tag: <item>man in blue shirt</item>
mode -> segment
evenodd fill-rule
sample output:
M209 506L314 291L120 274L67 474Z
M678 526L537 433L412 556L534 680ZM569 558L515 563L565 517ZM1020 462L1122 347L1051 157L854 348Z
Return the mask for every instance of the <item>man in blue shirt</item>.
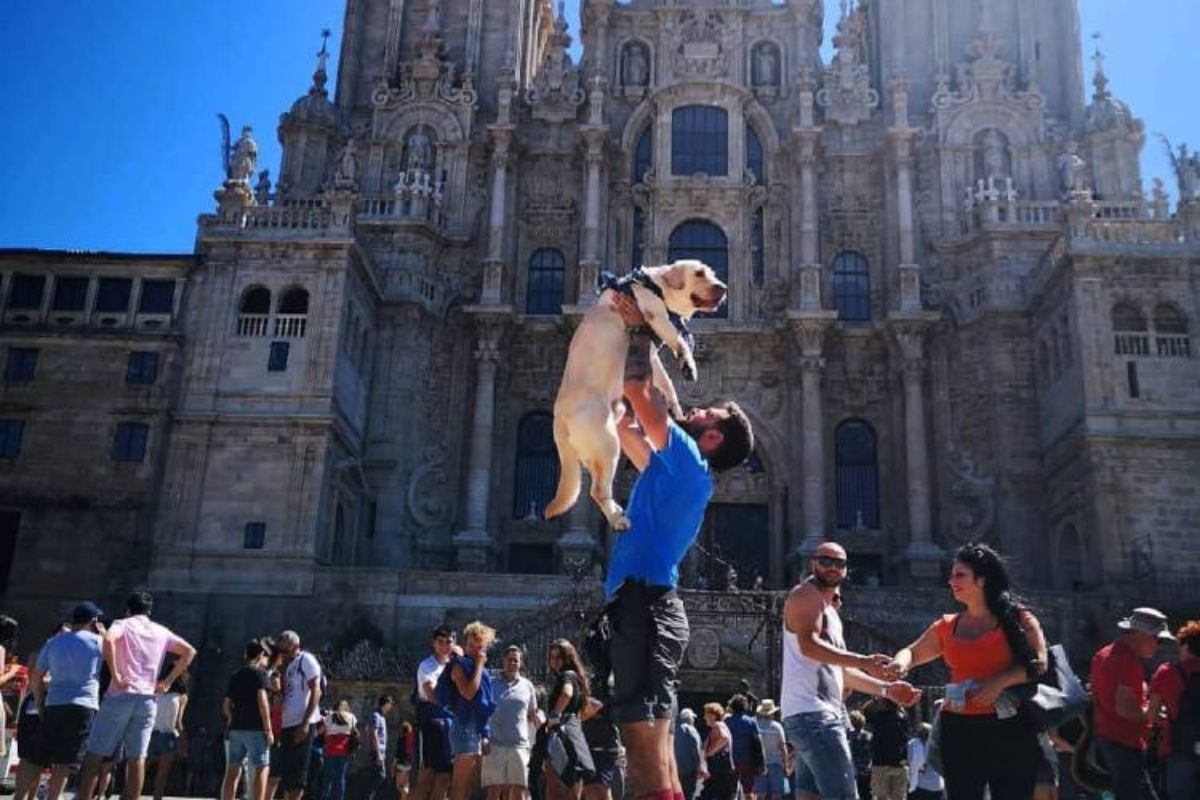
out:
M610 653L613 685L611 710L613 720L620 724L634 795L641 800L680 800L682 793L670 739L676 707L676 674L689 638L687 617L677 593L678 567L698 534L714 486L710 470L720 471L740 465L753 449L753 433L747 417L735 403L689 411L682 420L671 420L663 395L652 384L650 336L635 331L645 323L633 300L620 295L617 309L632 332L625 372L626 415L617 426L623 452L641 473L632 491L626 510L631 529L618 535L611 553L605 587L611 636Z

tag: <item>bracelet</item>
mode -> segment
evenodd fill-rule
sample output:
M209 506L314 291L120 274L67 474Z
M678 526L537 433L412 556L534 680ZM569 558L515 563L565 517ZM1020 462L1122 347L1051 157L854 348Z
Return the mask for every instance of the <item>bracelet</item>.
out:
M888 696L888 692L892 684L886 683L881 683L879 689L878 695L885 698Z

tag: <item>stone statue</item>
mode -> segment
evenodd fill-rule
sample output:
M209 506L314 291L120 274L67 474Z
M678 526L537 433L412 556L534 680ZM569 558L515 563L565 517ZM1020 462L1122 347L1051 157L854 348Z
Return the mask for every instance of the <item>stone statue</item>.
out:
M254 187L255 203L260 206L266 206L270 204L271 183L269 175L269 170L265 169L258 173L258 180Z
M983 151L983 161L984 171L983 178L998 178L1005 177L1006 170L1005 143L1003 136L996 129L992 128L986 131L982 139Z
M1174 159L1178 182L1179 198L1181 203L1187 203L1200 197L1200 158L1200 154L1194 153L1189 154L1187 144L1180 144L1178 157Z
M429 137L420 129L416 129L409 136L406 143L406 160L405 165L406 169L424 171L429 170L432 165L432 143Z
M358 160L355 151L356 147L354 139L350 139L340 152L334 178L335 188L352 188L357 186Z
M768 43L759 46L756 50L755 54L753 82L755 86L778 86L778 54L774 46Z
M1159 178L1153 179L1150 205L1152 214L1152 218L1162 220L1168 219L1170 215L1169 202L1169 198L1163 180Z
M1068 197L1073 194L1085 191L1082 170L1086 163L1077 153L1077 146L1075 142L1069 142L1064 153L1057 158L1057 168L1059 176L1060 190L1064 197Z
M233 147L229 157L228 174L229 180L248 184L251 176L255 175L258 150L256 143L252 136L253 132L251 126L244 126L240 137Z
M624 71L624 82L625 86L643 87L649 84L649 65L644 45L635 42L625 46Z

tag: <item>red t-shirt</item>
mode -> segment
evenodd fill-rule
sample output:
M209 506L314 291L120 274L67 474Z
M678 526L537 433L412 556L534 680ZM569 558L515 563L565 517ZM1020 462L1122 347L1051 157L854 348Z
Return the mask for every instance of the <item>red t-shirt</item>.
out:
M1135 702L1144 708L1148 699L1147 687L1143 665L1134 652L1120 640L1100 649L1092 659L1090 673L1094 706L1094 719L1097 736L1143 751L1147 748L1147 740L1150 727L1148 723L1137 722L1120 717L1116 711L1116 691L1119 686L1126 686L1132 691Z
M969 680L985 680L1005 671L1013 665L1014 658L1003 631L999 626L973 639L960 639L954 636L958 614L949 614L936 621L933 626L941 645L943 659L949 668L952 682L957 683ZM986 715L996 713L995 706L969 699L964 707L954 713L970 715Z
M1160 697L1167 709L1168 719L1164 722L1162 733L1159 738L1159 753L1164 756L1169 755L1171 750L1171 722L1178 716L1181 697L1185 687L1184 674L1189 678L1200 672L1200 658L1191 658L1181 662L1161 664L1155 672L1150 683L1150 692Z

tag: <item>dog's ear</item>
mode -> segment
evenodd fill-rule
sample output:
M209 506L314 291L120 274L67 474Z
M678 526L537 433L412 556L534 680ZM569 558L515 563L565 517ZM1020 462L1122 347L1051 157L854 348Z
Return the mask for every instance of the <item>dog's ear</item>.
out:
M684 269L680 264L676 263L671 265L663 271L663 280L667 287L673 290L678 291L684 289L686 284L684 273Z

